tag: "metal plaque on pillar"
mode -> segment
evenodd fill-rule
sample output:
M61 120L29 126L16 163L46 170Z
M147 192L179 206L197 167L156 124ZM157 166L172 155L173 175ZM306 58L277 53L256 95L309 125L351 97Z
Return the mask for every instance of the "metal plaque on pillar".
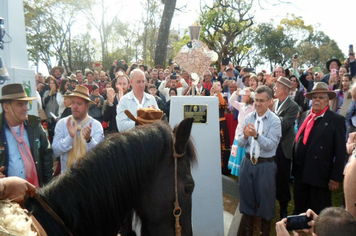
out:
M175 96L171 97L170 118L169 116L170 124L173 127L186 117L193 117L194 121L191 133L197 151L198 165L192 169L192 173L195 183L195 187L192 199L192 212L193 234L198 236L202 235L207 236L224 236L223 219L223 209L222 188L221 169L220 146L219 125L218 98L214 96Z

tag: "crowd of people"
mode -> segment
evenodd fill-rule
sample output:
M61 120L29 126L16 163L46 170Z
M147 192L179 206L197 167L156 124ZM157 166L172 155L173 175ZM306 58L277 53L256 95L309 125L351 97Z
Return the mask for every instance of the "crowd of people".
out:
M102 141L106 133L127 131L135 127L139 118L138 109L149 108L161 110L165 115L163 119L169 120L171 106L170 101L172 96L216 96L219 101L221 160L222 174L239 176L240 208L243 218L241 225L242 235L253 235L255 217L261 217L261 235L269 235L271 222L275 215L277 199L280 207L278 228L283 229L288 212L288 205L291 199L290 180L293 179L295 208L292 214L299 214L312 209L315 215L331 205L332 192L340 188L344 175L344 168L348 160L348 154L354 155L356 144L356 85L354 82L356 71L355 53L351 53L343 65L338 59L333 58L326 63L326 75L320 67L311 67L304 71L298 69L298 58L293 58L293 69L288 69L278 66L269 74L264 71L256 72L252 69L235 66L230 62L226 65L221 64L219 70L212 65L201 75L197 84L193 84L189 73L173 64L166 68L159 65L149 69L146 65L134 63L129 66L124 60L114 61L110 69L105 72L98 63L94 63L92 70L65 73L61 66L54 67L46 78L40 73L36 74L37 97L28 97L20 84L10 84L3 86L0 101L3 111L0 117L0 177L17 176L27 180L36 187L42 186L77 162L79 158ZM44 111L46 117L27 116L27 103L31 100L37 100L39 109ZM355 216L356 210L349 206L356 201L356 189L352 187L346 195L346 208ZM355 168L349 163L349 169Z

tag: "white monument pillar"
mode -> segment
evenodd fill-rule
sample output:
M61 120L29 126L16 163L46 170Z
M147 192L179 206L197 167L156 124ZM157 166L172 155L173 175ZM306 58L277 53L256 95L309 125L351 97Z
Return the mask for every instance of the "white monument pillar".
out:
M0 55L10 75L10 80L4 82L6 83L22 83L28 95L29 96L36 97L35 71L29 69L28 57L27 50L26 35L23 2L22 0L0 0L0 17L5 18L4 26L6 34L3 39L5 41L3 50L0 50ZM37 110L37 103L34 101L29 103L29 114L38 115Z
M223 197L222 188L221 165L220 139L219 132L219 113L218 109L219 103L218 98L214 96L171 96L170 125L173 127L187 116L193 116L202 123L193 123L191 134L194 140L195 146L197 151L198 165L192 169L192 173L195 183L195 187L192 198L192 214L193 236L224 236L223 217Z

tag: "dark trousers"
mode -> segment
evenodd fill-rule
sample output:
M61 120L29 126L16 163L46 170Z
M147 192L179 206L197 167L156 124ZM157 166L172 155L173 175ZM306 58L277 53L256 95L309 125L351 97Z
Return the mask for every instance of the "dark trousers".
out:
M276 152L275 161L277 165L276 184L276 198L279 202L281 210L286 210L288 206L288 204L291 199L290 189L289 184L291 165L291 159L287 159L284 154L281 144L279 144L277 149Z
M317 214L326 207L330 207L332 203L331 200L332 195L330 190L328 188L318 187L306 184L301 182L302 178L301 169L303 167L295 167L294 174L294 196L295 208L293 214L298 214L306 212L310 208Z

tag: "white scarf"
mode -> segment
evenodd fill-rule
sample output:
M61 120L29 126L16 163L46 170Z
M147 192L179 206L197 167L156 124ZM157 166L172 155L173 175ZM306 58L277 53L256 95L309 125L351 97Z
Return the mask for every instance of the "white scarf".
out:
M254 156L256 159L257 161L260 155L260 147L258 142L253 137L252 139L250 153L251 159ZM263 130L263 121L262 121L266 114L261 117L260 118L256 112L256 115L257 117L255 122L254 125L257 130L257 132L260 136L262 134Z

